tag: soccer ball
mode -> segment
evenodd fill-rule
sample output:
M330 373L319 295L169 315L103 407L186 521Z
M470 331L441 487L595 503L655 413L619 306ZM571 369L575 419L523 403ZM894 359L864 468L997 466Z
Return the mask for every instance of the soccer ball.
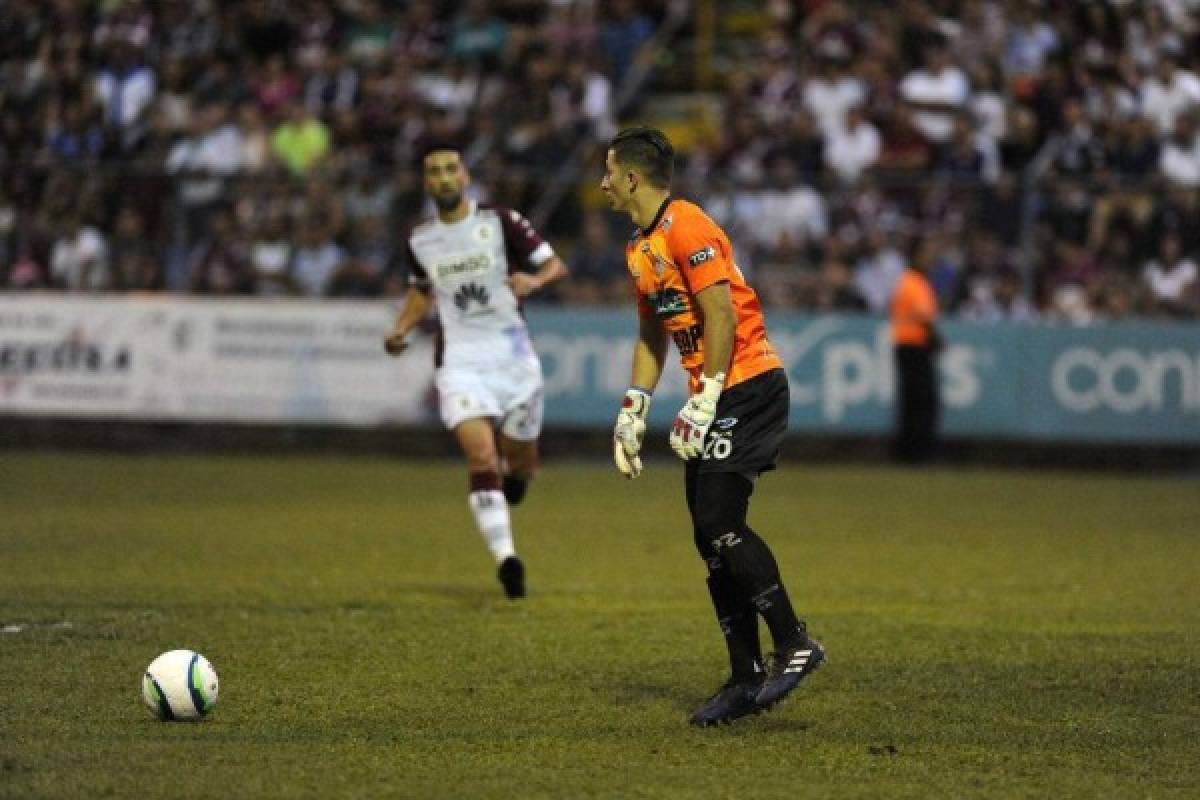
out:
M200 654L188 649L179 649L165 652L152 661L146 669L142 681L142 696L145 703L154 715L163 720L199 720L215 706L218 696L218 676L209 661Z

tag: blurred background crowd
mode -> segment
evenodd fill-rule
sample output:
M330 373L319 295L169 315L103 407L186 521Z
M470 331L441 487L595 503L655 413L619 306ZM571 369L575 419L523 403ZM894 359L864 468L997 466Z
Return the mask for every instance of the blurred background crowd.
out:
M950 314L979 322L1200 316L1200 62L1198 0L899 0L889 3L842 0L192 0L0 0L0 287L273 295L395 296L407 286L404 231L426 208L415 158L425 141L452 136L463 143L478 198L521 209L564 255L574 274L546 303L615 303L629 297L621 253L630 223L607 212L598 189L605 142L625 122L661 126L679 146L677 193L699 201L731 233L742 266L771 308L883 312L915 238L935 240L934 288Z

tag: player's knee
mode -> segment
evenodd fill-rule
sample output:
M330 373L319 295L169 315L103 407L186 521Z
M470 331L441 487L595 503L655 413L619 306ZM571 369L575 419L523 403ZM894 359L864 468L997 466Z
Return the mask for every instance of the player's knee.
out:
M745 524L744 516L726 506L713 503L699 503L693 513L693 522L697 546L703 557L717 548L716 541L723 535L741 530Z
M468 471L472 473L492 472L499 474L499 462L495 449L482 446L466 450L465 454L467 462Z
M701 475L697 496L692 509L693 524L698 537L703 537L711 543L716 538L745 528L749 497L754 488L752 483L736 473L715 473Z

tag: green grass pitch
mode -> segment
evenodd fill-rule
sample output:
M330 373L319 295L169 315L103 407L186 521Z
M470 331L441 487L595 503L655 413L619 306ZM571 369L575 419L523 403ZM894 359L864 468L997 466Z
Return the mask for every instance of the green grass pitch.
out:
M775 548L797 605L829 652L829 661L777 711L718 729L689 730L685 715L723 679L724 656L685 516L679 464L653 461L642 479L627 484L603 463L549 463L514 516L532 594L523 604L504 601L482 541L470 524L461 464L359 458L137 457L0 453L0 761L0 797L632 798L1200 797L1200 480L940 468L922 471L792 464L762 479L750 520ZM140 704L140 671L160 651L191 647L207 655L221 675L221 697L213 715L198 724L156 722Z

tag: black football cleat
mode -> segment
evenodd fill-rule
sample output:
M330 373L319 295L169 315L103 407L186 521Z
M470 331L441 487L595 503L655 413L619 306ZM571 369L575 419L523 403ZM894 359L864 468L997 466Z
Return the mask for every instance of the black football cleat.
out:
M509 556L499 566L497 576L504 589L505 595L510 599L517 599L526 597L525 580L525 571L522 561L516 556Z
M760 710L766 710L775 706L800 684L802 680L818 668L825 661L825 652L819 642L809 639L805 643L795 647L786 648L772 653L768 660L768 671L767 678L758 692L755 701Z
M728 723L751 714L759 713L762 709L756 704L756 697L763 684L763 675L755 679L741 681L731 678L700 708L691 715L689 723L700 728Z

